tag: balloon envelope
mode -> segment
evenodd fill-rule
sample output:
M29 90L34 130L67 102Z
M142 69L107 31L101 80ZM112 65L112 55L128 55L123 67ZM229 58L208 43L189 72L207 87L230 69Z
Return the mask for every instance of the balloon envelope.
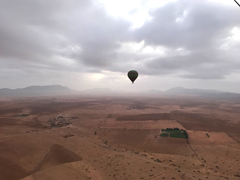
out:
M138 76L138 72L134 70L130 70L128 73L128 77L132 82L133 84L134 82L137 78Z

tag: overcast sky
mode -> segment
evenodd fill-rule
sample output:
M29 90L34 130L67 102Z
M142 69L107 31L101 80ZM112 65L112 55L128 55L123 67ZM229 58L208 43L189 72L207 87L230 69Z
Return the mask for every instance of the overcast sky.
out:
M164 90L178 86L190 88L212 89L236 92L240 92L240 7L232 0L110 0L0 0L0 88L21 88L32 85L47 85L60 84L76 90L92 88L103 88L137 90L155 89ZM139 76L133 86L127 76L127 72L133 69L139 71Z

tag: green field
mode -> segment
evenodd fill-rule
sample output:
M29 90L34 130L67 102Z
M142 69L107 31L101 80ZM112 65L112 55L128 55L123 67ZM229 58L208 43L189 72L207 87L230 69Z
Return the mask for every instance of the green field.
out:
M162 133L159 135L162 137L167 137L182 138L186 138L187 140L188 136L188 135L186 131L182 129L174 128L169 128L165 129L161 129Z

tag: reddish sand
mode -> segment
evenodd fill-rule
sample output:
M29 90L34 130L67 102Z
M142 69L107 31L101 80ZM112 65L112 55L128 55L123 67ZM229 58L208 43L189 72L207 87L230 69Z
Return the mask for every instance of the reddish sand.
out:
M56 98L36 98L16 99L4 98L0 99L0 180L41 180L71 180L75 179L88 180L131 180L187 179L236 180L240 178L240 118L239 104L232 102L201 99L173 98L160 97L154 98L121 98L107 97L103 98L81 97L60 97ZM189 140L177 138L160 137L161 129L176 128L185 129L189 136ZM68 121L72 124L53 128L48 119L58 122L61 118Z

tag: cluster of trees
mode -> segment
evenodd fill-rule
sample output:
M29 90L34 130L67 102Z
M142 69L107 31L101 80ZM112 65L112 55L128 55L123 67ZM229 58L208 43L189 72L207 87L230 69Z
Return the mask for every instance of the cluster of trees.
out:
M188 132L187 134L186 130L181 129L177 128L165 128L167 129L162 129L162 134L161 132L160 136L165 137L170 137L168 136L173 137L180 138L184 138L188 139Z
M183 129L183 135L184 135L187 140L188 138L188 134L185 129L184 131Z

